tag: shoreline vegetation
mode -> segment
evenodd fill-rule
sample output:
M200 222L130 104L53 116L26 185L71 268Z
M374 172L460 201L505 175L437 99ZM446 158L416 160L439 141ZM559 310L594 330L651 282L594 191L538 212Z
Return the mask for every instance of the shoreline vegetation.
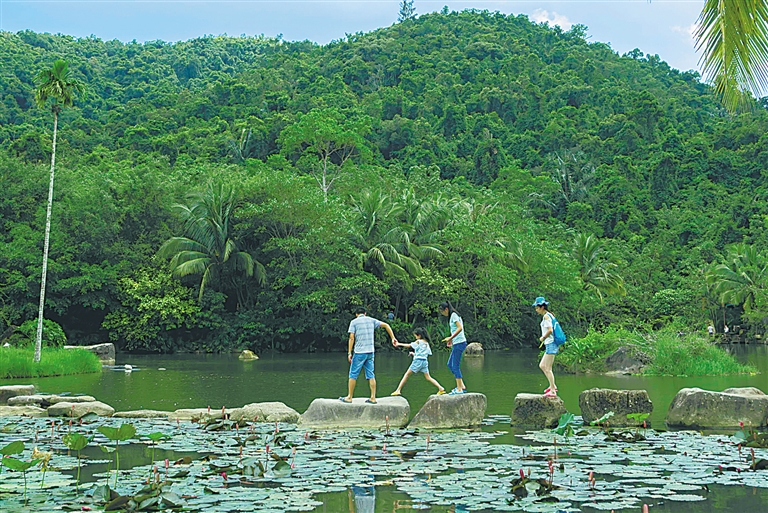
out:
M674 376L681 377L755 374L759 371L753 366L741 364L733 356L704 337L694 334L679 334L670 330L648 333L610 328L604 332L590 331L585 337L568 340L555 362L561 370L573 373L606 371L606 358L622 347L629 349L629 353L644 363L642 369L638 374L644 376Z
M96 355L86 350L79 349L43 348L41 362L33 363L34 348L1 347L0 352L0 379L30 378L95 373L102 371L102 363Z

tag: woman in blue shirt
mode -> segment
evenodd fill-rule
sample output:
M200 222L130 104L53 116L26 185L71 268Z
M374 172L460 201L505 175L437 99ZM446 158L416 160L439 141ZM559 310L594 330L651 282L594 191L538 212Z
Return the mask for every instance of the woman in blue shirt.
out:
M452 350L447 365L456 378L456 387L448 395L455 395L465 393L466 387L464 383L460 367L463 353L467 346L467 340L463 326L463 322L459 314L453 308L449 302L444 302L439 305L438 309L441 315L449 318L450 336L443 339Z

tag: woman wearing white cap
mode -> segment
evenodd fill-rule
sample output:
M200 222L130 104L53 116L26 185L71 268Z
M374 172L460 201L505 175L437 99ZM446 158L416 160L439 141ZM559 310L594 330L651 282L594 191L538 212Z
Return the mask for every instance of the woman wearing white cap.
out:
M549 383L549 387L544 391L544 396L549 397L557 397L557 389L552 368L555 356L558 352L559 346L555 343L554 336L554 326L553 322L554 316L549 312L548 308L549 304L544 297L537 297L533 305L536 312L542 316L542 320L540 324L542 334L538 341L545 346L545 353L540 362L539 366Z

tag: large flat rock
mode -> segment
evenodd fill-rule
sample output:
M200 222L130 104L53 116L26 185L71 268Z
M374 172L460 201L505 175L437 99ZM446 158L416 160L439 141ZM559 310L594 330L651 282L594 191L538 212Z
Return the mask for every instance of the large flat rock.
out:
M168 419L172 412L167 411L151 410L134 410L130 411L126 411L116 412L111 416L114 418L147 418L156 419L154 418Z
M94 397L85 395L81 396L67 396L53 395L33 394L35 395L22 396L18 396L8 399L8 405L18 406L23 405L33 405L45 408L51 405L61 402L79 403L80 402L93 402L97 400Z
M224 409L224 413L221 409L211 408L210 410L207 408L192 408L188 409L179 409L169 413L168 418L172 420L214 419L222 418L225 415L231 415L233 409Z
M65 402L59 402L47 408L48 415L52 417L69 417L78 418L88 413L94 413L100 416L112 416L115 411L112 407L104 403L97 401L91 402L83 402L79 403Z
M701 429L714 428L737 428L742 421L746 427L756 428L765 427L768 420L768 396L758 389L750 387L748 388L731 388L721 392L708 391L697 388L685 388L680 390L671 403L667 413L666 423L669 427Z
M115 365L115 346L111 343L104 343L100 344L85 346L73 346L69 345L63 347L66 349L82 349L94 353L104 365Z
M408 423L410 408L408 401L402 397L386 397L378 399L378 404L367 404L363 398L355 398L351 404L345 403L337 399L315 399L301 416L298 423L302 427L323 429L344 428L367 428L378 429L386 427L388 417L389 426L394 428L405 427Z
M641 426L644 422L628 418L628 414L651 414L653 410L653 405L646 390L619 390L594 388L582 392L579 397L579 405L584 422L588 424L595 420L599 419L609 412L615 413L609 420L610 427L632 427ZM651 423L646 420L646 424Z
M287 406L281 402L264 402L262 403L252 403L240 408L233 409L230 414L230 419L238 422L242 420L257 422L277 422L290 423L294 424L298 422L300 415L297 411Z
M484 417L487 404L487 399L484 394L476 393L466 393L458 395L431 395L425 404L408 424L408 428L441 429L462 428L480 425Z
M0 404L6 404L9 399L13 397L28 395L33 395L35 392L35 385L6 385L4 386L0 386Z
M562 400L558 397L546 397L542 394L536 394L520 393L515 397L513 409L511 416L511 425L517 427L522 427L538 429L553 428L558 425L560 417L567 411Z
M16 416L39 417L44 417L48 416L47 412L45 409L34 406L0 406L0 417Z

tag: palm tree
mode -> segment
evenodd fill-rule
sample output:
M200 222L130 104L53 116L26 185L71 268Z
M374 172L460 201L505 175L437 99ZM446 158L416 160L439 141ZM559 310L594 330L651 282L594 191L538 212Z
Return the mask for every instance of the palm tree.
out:
M705 4L698 20L695 34L697 51L702 51L701 61L705 77L713 81L716 93L720 98L727 110L734 112L747 103L750 92L759 97L768 85L768 0L706 0Z
M576 239L576 246L575 255L579 268L579 275L583 284L583 290L595 293L602 303L604 294L626 295L623 278L614 272L617 265L608 261L609 256L603 242L593 235L579 234Z
M392 220L403 212L403 205L393 202L382 190L364 191L359 197L352 197L352 209L356 217L356 225L358 229L353 235L354 243L362 250L361 259L364 268L378 267L381 271L390 272L400 277L417 276L421 273L421 266L418 259L407 255L412 251L410 235L398 227L388 228L387 223L392 224Z
M749 311L753 308L758 293L768 285L768 260L753 246L741 243L731 247L726 259L726 263L714 266L708 270L706 275L707 283L713 286L713 291L719 297L721 304L729 303L743 305L745 311Z
M160 257L171 258L170 266L174 277L200 276L199 300L202 300L205 289L208 285L230 286L238 291L238 303L243 304L239 276L255 277L260 285L265 282L265 271L263 265L257 261L247 252L238 250L237 245L231 237L230 223L236 206L234 189L218 183L218 185L209 185L205 191L189 194L188 204L175 206L184 222L186 236L169 238L159 250Z
M44 70L38 76L39 84L35 93L35 100L38 107L44 108L49 99L53 101L51 108L54 118L50 178L45 231L40 300L39 306L38 325L35 344L34 362L39 362L41 357L42 334L47 272L47 265L49 248L51 217L53 197L58 118L59 114L63 108L72 107L76 94L84 95L85 90L84 85L70 75L67 61L62 60L56 60L51 69Z

